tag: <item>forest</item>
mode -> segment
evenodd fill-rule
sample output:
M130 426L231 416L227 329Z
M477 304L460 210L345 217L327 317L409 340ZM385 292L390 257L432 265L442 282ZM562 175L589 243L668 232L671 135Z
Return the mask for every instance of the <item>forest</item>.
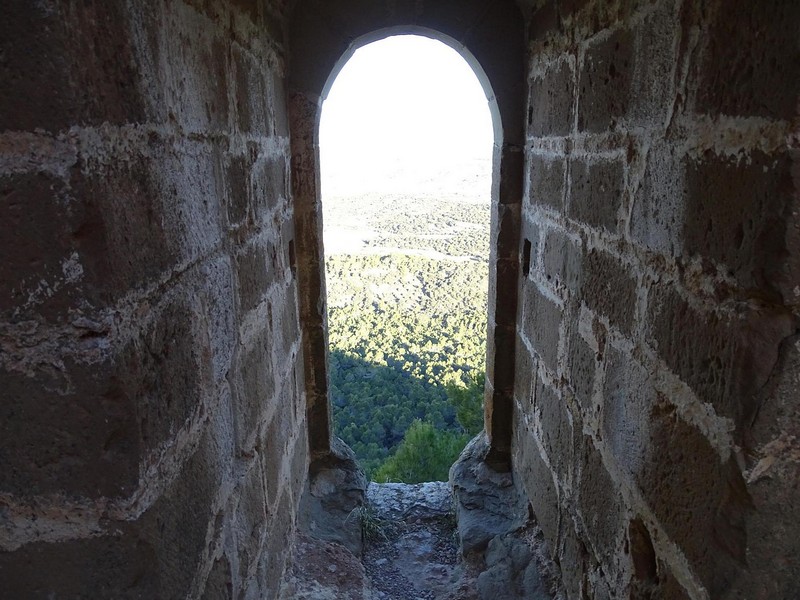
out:
M333 407L334 430L355 452L367 474L376 481L414 482L447 479L447 471L468 440L482 429L486 326L489 202L460 197L392 196L366 196L331 200L324 206L329 344L330 396Z

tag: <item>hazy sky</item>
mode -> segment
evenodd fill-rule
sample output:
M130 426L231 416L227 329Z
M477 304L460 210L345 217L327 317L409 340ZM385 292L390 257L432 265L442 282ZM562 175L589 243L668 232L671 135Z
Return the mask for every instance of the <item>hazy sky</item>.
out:
M339 191L346 181L355 187L371 188L376 180L397 179L409 174L418 177L432 176L449 165L463 165L467 159L490 160L493 141L491 118L485 94L472 69L458 53L441 42L418 36L394 36L365 46L357 50L338 75L323 106L320 130L321 160L323 191Z

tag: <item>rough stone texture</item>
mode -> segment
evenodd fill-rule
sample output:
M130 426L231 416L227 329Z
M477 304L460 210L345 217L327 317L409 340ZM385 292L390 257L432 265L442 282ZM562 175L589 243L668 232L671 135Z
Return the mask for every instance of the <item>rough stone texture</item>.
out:
M367 480L357 461L354 452L338 438L334 438L332 451L330 456L312 461L309 472L308 486L303 495L301 506L301 526L308 535L321 540L337 542L345 547L356 556L360 556L363 544L361 525L357 513L358 509L364 505Z
M800 537L798 526L784 515L795 503L797 397L790 402L787 389L797 381L796 342L785 341L798 331L800 294L797 153L798 70L800 13L795 3L638 1L627 2L533 0L520 2L529 20L528 168L522 229L540 232L540 248L519 288L512 462L563 578L568 598L721 598L792 597L798 594L795 538Z
M428 517L437 516L446 516L453 512L452 498L449 486L446 482L428 482L414 485L398 483L372 484L367 488L367 501L373 510L392 520L407 519L422 516Z
M4 394L0 417L0 581L10 597L275 598L292 546L309 460L332 459L326 376L326 343L316 129L319 106L338 61L373 34L394 27L437 35L460 47L488 88L496 120L486 412L490 447L472 445L461 467L460 510L469 544L484 545L504 527L497 492L523 486L549 551L560 566L568 598L791 598L799 595L797 574L798 380L797 340L800 261L798 115L800 9L795 1L599 0L383 0L160 0L156 2L9 1L0 26L0 365ZM491 554L496 575L514 562L512 552ZM520 279L519 256L528 241L529 270ZM480 505L490 510L483 523L469 513ZM483 477L483 493L469 487Z
M283 9L278 3L164 0L159 2L11 2L4 10L0 34L0 302L0 380L5 391L0 410L0 595L19 598L179 598L274 597L269 579L280 580L307 471L307 434L297 373L301 374L296 282L285 249L293 240L293 209L288 188L289 141L285 123ZM267 14L277 27L267 32Z
M485 434L480 434L470 441L450 471L450 483L453 493L461 551L463 555L482 551L493 537L503 534L524 524L526 520L526 502L524 497L515 486L514 479L511 473L494 471L484 460L489 451L489 444Z

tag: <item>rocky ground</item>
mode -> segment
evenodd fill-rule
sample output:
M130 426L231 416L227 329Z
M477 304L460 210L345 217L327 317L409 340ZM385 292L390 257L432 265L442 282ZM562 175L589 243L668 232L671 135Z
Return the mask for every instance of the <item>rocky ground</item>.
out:
M462 558L450 486L444 482L417 484L371 484L367 488L367 503L354 511L352 518L359 520L363 537L362 554L360 559L337 542L326 542L303 535L298 543L290 576L284 585L282 600L328 599L359 600L508 600L520 598L551 600L560 596L550 592L545 571L536 556L537 528L527 528L492 539L485 552L471 552L469 559Z

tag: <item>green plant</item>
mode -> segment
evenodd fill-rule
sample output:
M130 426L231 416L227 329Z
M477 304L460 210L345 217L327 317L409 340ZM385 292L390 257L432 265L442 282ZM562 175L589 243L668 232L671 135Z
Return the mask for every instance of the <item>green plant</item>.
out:
M361 532L362 543L373 542L378 540L389 541L385 531L385 523L382 519L378 518L371 506L366 504L353 508L347 519L349 520L352 515L357 519L360 526Z

